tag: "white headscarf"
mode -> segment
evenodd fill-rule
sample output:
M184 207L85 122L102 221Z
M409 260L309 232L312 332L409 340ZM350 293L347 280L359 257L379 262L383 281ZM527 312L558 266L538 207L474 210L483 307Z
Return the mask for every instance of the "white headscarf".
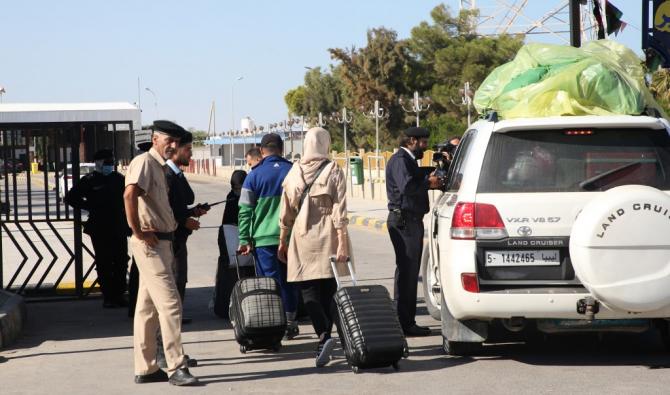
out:
M300 165L306 182L310 183L315 176L323 161L329 158L331 139L328 131L320 127L316 127L309 129L304 138L303 155L300 161Z

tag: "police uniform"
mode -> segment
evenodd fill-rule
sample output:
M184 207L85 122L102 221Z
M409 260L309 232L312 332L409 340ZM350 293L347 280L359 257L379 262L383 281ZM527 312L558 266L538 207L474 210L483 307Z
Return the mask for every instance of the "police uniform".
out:
M124 188L124 176L113 170L107 175L103 174L101 169L98 165L95 171L86 175L68 191L65 197L65 202L75 208L88 211L89 215L84 227L84 232L90 236L95 255L95 265L101 290L104 298L104 307L116 307L125 306L127 302L124 297L126 290L126 275L129 261L127 238L130 234L130 230L125 219L123 196ZM100 150L94 156L95 161L111 160L114 156L110 150Z
M415 314L416 316L417 285L420 268L424 232L423 217L429 210L429 200L428 196L429 182L427 173L420 169L413 154L402 146L389 160L386 169L386 184L389 212L387 226L396 257L396 267L394 283L394 295L397 305L397 311L401 325L405 331L416 327ZM428 131L421 128L411 128L404 132L408 136L417 138L428 137Z
M167 177L169 193L169 201L178 225L175 231L175 239L173 245L176 262L176 283L182 302L184 301L185 291L187 280L187 271L188 267L187 262L188 257L187 246L187 239L192 233L191 229L186 228L185 223L187 219L193 216L193 211L187 207L193 204L195 200L194 193L183 173L176 164L168 160Z
M172 243L177 225L169 203L166 173L167 165L163 157L153 148L147 152L135 157L129 165L125 180L125 186L135 185L142 190L138 200L138 213L141 230L153 230L159 241L153 248L133 235L130 239L130 246L140 274L138 292L134 320L134 354L136 383L139 376L150 376L158 371L156 364L157 346L156 332L160 327L169 374L188 367L181 341L182 306L175 281L174 269L175 261ZM161 132L180 138L182 133L174 130L158 128Z

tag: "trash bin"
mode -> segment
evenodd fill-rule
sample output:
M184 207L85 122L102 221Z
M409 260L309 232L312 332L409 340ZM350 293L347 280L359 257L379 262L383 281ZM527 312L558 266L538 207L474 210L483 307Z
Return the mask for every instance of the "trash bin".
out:
M33 175L38 173L39 167L38 169L39 164L35 162L31 162L31 174L33 174Z
M351 170L352 183L355 185L362 185L364 181L363 172L363 163L361 157L352 157L349 159Z

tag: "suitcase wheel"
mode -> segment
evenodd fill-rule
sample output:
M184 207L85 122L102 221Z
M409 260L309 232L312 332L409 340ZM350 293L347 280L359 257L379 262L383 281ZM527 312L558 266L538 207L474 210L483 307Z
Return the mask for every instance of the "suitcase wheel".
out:
M399 366L398 361L397 361L393 363L392 366L395 371L398 371L399 370Z
M244 345L240 345L240 351L242 354L246 354L247 350L247 347Z
M409 349L407 345L405 345L403 349L403 353L402 357L405 359L407 359L409 356Z
M351 369L354 374L358 374L359 372L359 367L357 366L353 366L352 364Z

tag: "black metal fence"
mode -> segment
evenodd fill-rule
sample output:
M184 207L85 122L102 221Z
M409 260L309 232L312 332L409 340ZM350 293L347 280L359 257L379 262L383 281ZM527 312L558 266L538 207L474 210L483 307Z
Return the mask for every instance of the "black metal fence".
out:
M94 257L88 237L82 238L82 217L87 215L64 204L63 196L84 174L92 170L92 164L85 163L97 149L108 148L114 151L118 160L127 161L132 157L132 121L107 123L30 124L0 124L0 247L0 287L30 297L86 297L96 285Z

